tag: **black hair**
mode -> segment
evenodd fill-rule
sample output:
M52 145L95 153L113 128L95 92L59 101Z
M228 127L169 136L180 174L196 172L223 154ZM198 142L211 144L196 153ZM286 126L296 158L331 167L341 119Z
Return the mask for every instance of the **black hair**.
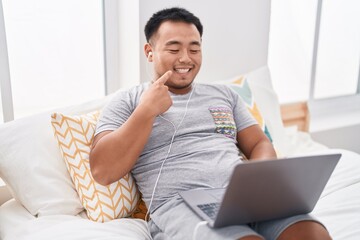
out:
M203 32L203 27L198 17L197 17L186 9L177 7L172 7L174 8L169 8L161 10L153 14L146 24L144 29L145 35L147 41L148 43L150 39L158 29L162 23L166 21L183 22L193 24L195 25L200 34L201 37Z

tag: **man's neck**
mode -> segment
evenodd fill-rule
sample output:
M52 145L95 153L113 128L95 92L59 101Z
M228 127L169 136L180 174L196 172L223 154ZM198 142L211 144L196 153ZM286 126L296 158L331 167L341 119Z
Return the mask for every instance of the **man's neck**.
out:
M169 91L174 94L179 95L184 95L190 92L192 88L190 85L189 87L180 89L170 88L169 86Z

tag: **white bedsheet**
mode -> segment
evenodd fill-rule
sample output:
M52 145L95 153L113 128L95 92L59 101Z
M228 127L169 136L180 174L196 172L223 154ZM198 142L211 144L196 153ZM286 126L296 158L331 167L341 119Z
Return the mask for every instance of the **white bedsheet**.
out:
M324 151L315 152L320 154L322 153L339 152L343 154L320 198L313 212L314 216L315 216L324 223L334 240L356 240L360 239L360 155L350 151L335 149L329 149Z
M89 240L93 239L100 240L131 240L150 239L145 222L139 219L119 219L104 223L98 223L83 218L79 216L61 215L45 216L37 218L34 217L29 213L17 202L14 199L1 206L0 211L0 239L5 240L65 240L79 240L84 239Z

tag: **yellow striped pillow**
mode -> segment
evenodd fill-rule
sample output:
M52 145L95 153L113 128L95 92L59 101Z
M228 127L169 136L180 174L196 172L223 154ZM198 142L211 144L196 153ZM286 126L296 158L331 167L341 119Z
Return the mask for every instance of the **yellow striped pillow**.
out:
M249 111L258 123L260 127L263 131L270 141L272 141L272 138L268 129L265 123L265 121L258 108L246 77L242 76L238 77L238 78L227 83L235 92L239 94L246 106Z
M130 173L118 181L106 186L96 183L91 174L89 160L90 147L93 139L96 125L99 115L99 111L94 112L78 116L67 116L60 113L54 113L51 117L51 121L55 136L58 142L59 147L66 165L82 204L86 210L88 219L99 222L104 222L118 218L130 216L132 212L136 209L140 196L133 178Z

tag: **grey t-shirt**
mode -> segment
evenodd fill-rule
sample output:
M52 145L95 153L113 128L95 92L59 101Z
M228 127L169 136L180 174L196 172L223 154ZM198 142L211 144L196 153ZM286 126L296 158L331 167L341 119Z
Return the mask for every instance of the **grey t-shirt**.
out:
M177 192L197 188L212 188L225 187L232 172L233 166L241 161L236 138L237 132L256 123L246 108L239 95L225 85L195 84L185 117L174 138L169 155L163 167L156 190L151 208L151 212L168 200L176 196ZM173 134L184 115L190 94L178 95L170 93L173 103L170 109L161 115L166 119L159 117L155 119L150 137L141 155L132 170L133 175L146 204L149 204L154 186L159 173L160 167L168 152ZM127 120L138 104L142 93L150 84L146 83L125 91L119 92L103 110L95 134L108 130L116 130Z

